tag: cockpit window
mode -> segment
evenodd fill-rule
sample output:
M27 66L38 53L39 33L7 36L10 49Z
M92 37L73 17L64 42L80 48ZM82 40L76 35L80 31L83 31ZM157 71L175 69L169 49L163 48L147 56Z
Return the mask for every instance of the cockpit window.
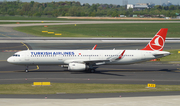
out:
M20 57L20 55L19 54L15 54L12 56L16 57Z

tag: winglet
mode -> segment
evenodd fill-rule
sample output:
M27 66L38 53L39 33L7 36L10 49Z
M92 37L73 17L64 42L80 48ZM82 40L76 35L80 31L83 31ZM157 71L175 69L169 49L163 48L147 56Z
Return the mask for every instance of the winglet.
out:
M119 57L120 60L123 56L125 52L125 50L124 50Z
M158 32L152 39L145 48L144 48L140 50L144 50L157 51L155 50L159 51L162 51L163 50L166 37L168 29L169 28L163 28L158 31Z
M94 50L95 50L97 46L97 44L91 49Z

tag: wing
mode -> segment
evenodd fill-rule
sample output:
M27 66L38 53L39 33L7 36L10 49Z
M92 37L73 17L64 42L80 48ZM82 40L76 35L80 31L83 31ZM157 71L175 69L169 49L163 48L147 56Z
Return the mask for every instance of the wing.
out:
M77 60L70 60L64 61L64 63L68 63L66 64L73 63L83 63L95 65L100 65L104 64L108 62L112 62L122 59L123 56L125 52L125 50L118 56L116 56L108 58L104 60L98 60L100 59L94 60L83 60L85 59Z

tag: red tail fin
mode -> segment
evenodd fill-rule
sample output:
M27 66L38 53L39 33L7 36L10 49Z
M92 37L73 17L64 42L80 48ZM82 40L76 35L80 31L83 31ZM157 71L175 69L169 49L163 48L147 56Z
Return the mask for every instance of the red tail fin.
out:
M97 46L97 44L91 49L94 50L95 50Z
M143 50L149 50L156 51L154 50L162 51L163 50L166 37L168 29L167 28L163 28L158 31L158 32L148 44L144 49L140 49Z

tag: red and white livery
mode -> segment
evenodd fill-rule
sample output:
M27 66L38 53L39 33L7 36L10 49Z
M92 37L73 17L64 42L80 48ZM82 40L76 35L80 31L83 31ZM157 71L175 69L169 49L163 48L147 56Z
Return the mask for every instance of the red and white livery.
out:
M166 36L168 29L167 28L163 28L159 30L159 31L149 43L144 49L141 50L148 50L157 51L155 50L162 51L163 50L166 37Z
M170 52L165 51L161 51L163 50L167 32L168 30L167 28L163 28L158 31L158 32L148 44L146 47L140 50L95 50L97 45L96 45L91 49L93 50L26 50L18 52L17 52L12 56L7 59L8 62L14 64L19 65L23 65L27 66L25 70L28 72L28 66L35 65L61 65L68 68L68 70L73 71L78 71L87 70L91 72L95 71L93 67L93 66L104 65L114 65L131 64L135 63L142 62L154 59L159 58L170 55Z

